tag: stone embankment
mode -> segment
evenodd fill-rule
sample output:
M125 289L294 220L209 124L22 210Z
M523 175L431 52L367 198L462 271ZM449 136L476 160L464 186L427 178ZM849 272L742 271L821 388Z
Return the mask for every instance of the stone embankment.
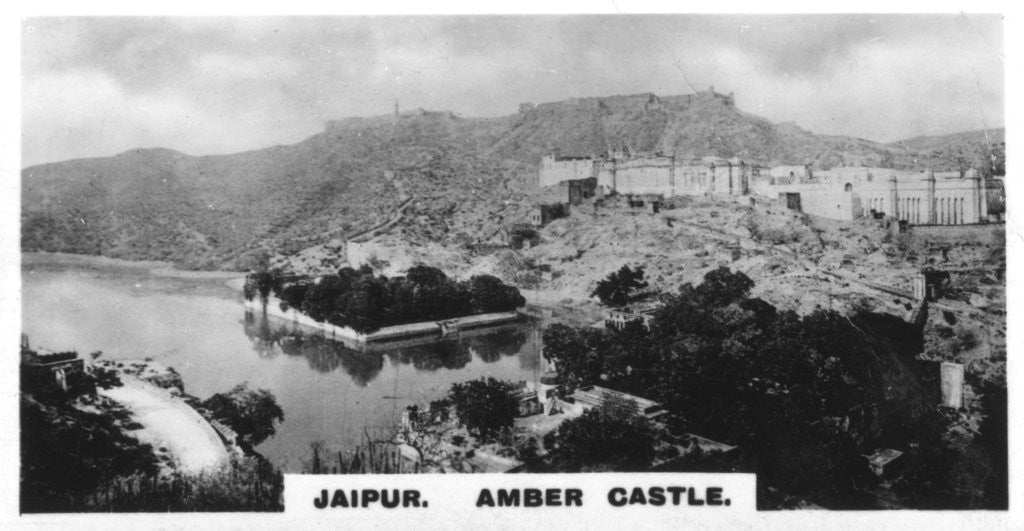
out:
M282 309L281 300L271 295L265 304L257 298L245 302L246 311L261 313L266 316L284 320L307 329L320 332L333 339L357 346L417 336L436 335L440 338L460 331L513 322L521 318L517 311L475 315L438 321L412 323L382 328L375 332L363 334L350 328L317 321L293 308Z

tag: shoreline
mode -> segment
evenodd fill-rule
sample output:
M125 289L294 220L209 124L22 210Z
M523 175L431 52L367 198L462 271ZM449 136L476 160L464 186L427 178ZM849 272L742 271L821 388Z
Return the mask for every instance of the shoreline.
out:
M281 310L279 298L269 296L266 305L256 298L244 301L243 304L247 312L256 312L321 332L346 344L362 348L371 345L379 345L387 342L406 338L436 335L437 339L442 339L448 335L457 336L460 330L468 330L519 321L522 317L519 311L472 315L439 321L427 321L384 327L369 334L362 334L349 327L342 327L329 323L317 321L293 308Z
M20 264L22 268L26 266L70 266L83 268L96 267L135 269L141 271L145 271L155 276L174 278L182 278L202 280L232 280L236 278L244 278L245 272L225 271L195 271L179 269L172 262L148 260L137 261L115 258L99 255L91 255L57 252L33 251L27 252L23 250L20 254Z

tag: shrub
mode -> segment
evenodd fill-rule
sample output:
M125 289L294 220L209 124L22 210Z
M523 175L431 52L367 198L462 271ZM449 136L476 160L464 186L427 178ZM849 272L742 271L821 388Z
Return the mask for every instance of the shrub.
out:
M284 414L272 393L266 389L251 390L246 383L241 383L226 393L217 393L200 404L210 411L214 418L221 420L239 435L240 443L251 447L259 444L275 433L277 423L284 420Z
M614 306L624 306L635 293L647 287L648 283L644 279L644 269L641 265L635 269L625 265L617 271L610 273L606 278L599 281L591 295L598 297L603 304Z
M476 432L482 439L487 439L499 433L502 429L511 427L518 410L518 402L513 393L515 389L514 384L489 377L452 385L449 397L461 422L472 432Z
M603 465L622 470L639 470L648 466L654 456L655 441L653 433L645 419L638 415L634 404L627 400L610 397L600 407L589 410L579 417L564 422L552 436L547 438L546 443L552 450L555 467L574 471L582 468Z

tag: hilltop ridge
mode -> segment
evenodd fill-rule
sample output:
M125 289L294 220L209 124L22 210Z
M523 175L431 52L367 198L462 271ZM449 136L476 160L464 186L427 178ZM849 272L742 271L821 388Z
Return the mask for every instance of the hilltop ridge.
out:
M553 151L566 154L598 155L614 149L693 156L739 157L764 164L809 164L820 169L844 164L904 168L929 165L938 170L965 160L945 153L961 139L953 135L945 143L915 138L901 144L886 144L840 136L817 135L792 123L778 124L736 108L733 97L711 90L689 95L659 96L652 93L571 99L539 104L522 104L516 114L493 118L462 117L449 111L412 110L400 114L326 121L323 131L299 143L225 155L193 156L163 148L132 149L111 157L72 160L29 167L22 171L22 250L57 251L135 259L172 260L183 267L245 269L265 253L289 253L337 240L354 231L389 220L404 197L417 197L412 214L428 220L411 230L428 240L453 241L485 239L500 226L521 217L525 199L532 189L541 155ZM976 151L988 147L971 140L963 149Z

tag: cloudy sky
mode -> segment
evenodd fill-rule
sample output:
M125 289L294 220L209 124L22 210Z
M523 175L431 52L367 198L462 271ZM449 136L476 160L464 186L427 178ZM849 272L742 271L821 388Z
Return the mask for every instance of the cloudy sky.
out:
M714 86L719 92L734 92L739 108L779 122L792 121L817 133L852 135L879 141L1004 126L1003 27L1001 17L988 15L659 16L596 16L268 18L31 18L22 23L22 166L79 157L112 155L136 147L167 147L195 155L234 152L299 141L318 132L326 119L389 113L396 98L402 107L450 110L464 116L512 115L520 102L546 102L574 97L653 92L660 95L684 94Z

